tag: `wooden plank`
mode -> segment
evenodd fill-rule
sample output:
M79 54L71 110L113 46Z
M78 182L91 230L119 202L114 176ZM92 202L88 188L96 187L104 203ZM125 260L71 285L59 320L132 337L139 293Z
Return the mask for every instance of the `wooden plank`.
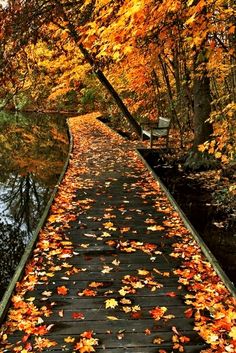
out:
M74 344L66 344L63 339L72 335L77 343L83 331L93 331L94 335L99 341L99 345L95 347L96 352L106 351L110 353L159 353L161 349L173 353L173 341L182 336L189 336L190 342L185 344L184 352L197 353L207 346L194 329L194 320L195 308L186 305L186 294L192 295L188 288L180 285L179 279L174 273L174 268L182 268L185 260L181 253L179 258L170 256L174 243L181 241L181 233L187 232L167 201L165 196L154 188L149 174L136 158L132 146L116 139L108 141L110 134L101 127L94 129L93 123L90 119L86 125L81 124L80 138L74 148L74 159L71 164L73 172L69 172L67 186L79 187L71 202L67 203L66 197L62 196L63 205L46 225L44 230L45 236L44 241L38 244L35 253L35 260L26 279L26 283L16 300L15 319L7 325L18 323L23 327L28 314L34 313L35 308L44 309L46 315L41 313L35 326L50 328L45 337L58 342L57 346L45 349L44 352L75 352ZM8 341L14 343L12 348L2 344L5 353L19 350L19 345L25 346L23 341L31 342L35 351L35 340L42 337L32 334L28 337L26 333L19 331L7 332ZM152 316L152 309L158 311L166 308L165 315L155 320ZM61 214L73 218L65 228L60 221ZM93 288L94 292L89 294L83 291L90 288L91 282L102 282L101 286ZM113 308L105 308L108 299L115 299L118 304ZM169 214L155 211L158 203L162 204L164 210L168 209ZM155 284L150 285L148 275L164 287L154 288ZM128 293L124 296L118 291L125 285L129 285ZM80 149L80 140L86 142L87 150ZM153 222L161 228L154 230L148 229ZM124 276L131 276L131 283L124 283ZM57 294L60 287L66 289L67 292ZM31 288L31 281L35 280L35 275L38 283ZM140 269L148 270L150 274L141 274ZM154 343L158 336L163 342ZM131 293L137 282L136 292ZM155 220L148 223L147 218ZM75 267L79 272L73 274ZM128 304L123 302L124 298L128 300ZM52 310L50 316L46 309ZM73 204L72 214L69 210ZM80 121L75 128L80 126ZM105 231L107 236L102 236ZM155 243L157 248L152 248Z
M110 348L109 346L109 353L157 353L161 352L158 350L162 349L166 351L166 353L173 353L173 347L169 346L162 345L160 349L160 347L140 347L130 348L123 346L117 349L118 348ZM199 353L203 349L207 347L203 345L198 345L196 346L191 346L185 347L184 353ZM61 348L58 348L58 350L56 350L56 346L53 350L48 351L44 351L44 353L61 352ZM106 347L100 347L96 348L96 352L106 352ZM69 353L74 353L73 349L66 351Z
M35 306L41 304L41 305L52 302L56 303L57 307L66 310L73 308L73 310L78 311L92 307L97 309L105 307L105 300L112 297L81 297L75 296L77 297L68 296L62 299L60 296L55 295L50 301L50 299L46 302L39 299L41 298L36 298L34 302ZM154 297L138 296L137 298L133 296L127 296L128 299L130 299L133 305L140 305L141 307L145 306L148 300L149 305L153 307L160 306L168 307L169 306L184 306L184 300L179 297L170 298L164 295L159 297L153 296ZM118 299L121 299L121 297L113 296Z
M129 352L136 353L159 353L161 348L162 349L167 353L173 353L173 348L170 346L162 345L161 347L155 346L157 347L128 347L122 346L118 348L110 348L110 346L108 352L106 349L108 348L104 347L100 347L96 348L96 352L100 352L119 353L131 353ZM187 353L197 353L201 352L202 349L207 348L206 346L202 345L199 345L195 346L186 346L184 352ZM60 348L56 349L56 346L53 350L49 351L44 351L45 353L52 352L61 352ZM71 348L72 349L66 352L71 353L75 351Z
M101 321L108 320L109 323L109 315L112 321L112 317L116 317L120 319L132 319L132 314L130 313L126 314L125 312L120 310L115 310L110 310L109 314L106 308L105 310L102 306L97 309L93 308L89 308L83 309L82 313L87 321L92 321L97 320ZM174 306L168 305L168 312L175 316L176 319L181 318L185 318L185 310L189 307L185 306ZM147 301L146 305L141 307L141 313L140 318L145 319L152 317L149 312L153 308ZM72 321L78 321L75 319L73 319L73 314L75 311L71 308L66 309L68 310L63 310L63 322ZM49 318L45 318L45 322L50 321L56 322L58 321L62 322L62 318L59 314L61 313L57 309Z

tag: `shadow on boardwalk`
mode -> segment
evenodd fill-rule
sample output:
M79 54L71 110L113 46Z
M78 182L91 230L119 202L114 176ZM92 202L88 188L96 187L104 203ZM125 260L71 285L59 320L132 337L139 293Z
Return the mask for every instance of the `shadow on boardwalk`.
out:
M111 131L92 115L69 119L74 139L74 147L69 167L53 204L49 218L41 233L32 257L26 267L24 278L17 286L6 322L2 325L1 338L1 352L75 352L110 352L115 353L128 352L132 353L159 352L235 352L235 332L234 321L236 317L234 300L202 254L198 246L184 226L178 214L174 211L156 182L139 159L134 146Z

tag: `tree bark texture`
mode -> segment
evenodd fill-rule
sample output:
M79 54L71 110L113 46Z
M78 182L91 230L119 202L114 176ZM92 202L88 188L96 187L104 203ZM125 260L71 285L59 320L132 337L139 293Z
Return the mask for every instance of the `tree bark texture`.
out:
M207 121L209 119L211 111L211 101L210 84L210 80L205 73L197 75L194 79L193 91L194 101L194 141L193 147L196 151L199 144L201 144L208 140L213 132L212 124Z

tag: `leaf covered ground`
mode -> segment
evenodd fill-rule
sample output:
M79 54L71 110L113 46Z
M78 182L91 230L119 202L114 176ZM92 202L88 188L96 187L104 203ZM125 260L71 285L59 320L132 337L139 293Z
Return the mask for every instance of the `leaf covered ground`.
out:
M96 119L96 113L69 119L69 123L74 139L74 147L67 172L60 187L46 224L41 232L32 257L28 263L22 281L17 284L7 319L1 329L1 352L78 352L82 353L104 351L116 353L125 352L141 353L197 352L211 353L236 352L236 312L235 301L208 262L156 182L144 166L135 151L135 143L127 142Z

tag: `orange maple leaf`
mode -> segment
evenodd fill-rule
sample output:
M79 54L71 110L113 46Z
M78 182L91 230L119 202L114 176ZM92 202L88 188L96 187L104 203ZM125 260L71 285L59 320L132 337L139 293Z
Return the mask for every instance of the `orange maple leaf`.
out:
M92 338L93 332L94 331L86 331L84 332L79 336L89 339Z
M68 291L68 288L65 286L59 286L58 288L57 286L57 291L58 295L63 295L63 296L67 295Z
M83 290L84 291L78 293L79 296L88 296L92 297L96 296L97 293L98 292L91 289L87 289Z
M76 350L80 352L81 353L86 353L95 352L94 346L97 346L98 344L98 339L93 338L93 331L85 331L80 335L81 337L79 342L77 342L74 348Z
M165 307L157 307L155 308L150 311L149 312L154 319L156 320L160 320L163 316L164 314L167 310L167 308Z

